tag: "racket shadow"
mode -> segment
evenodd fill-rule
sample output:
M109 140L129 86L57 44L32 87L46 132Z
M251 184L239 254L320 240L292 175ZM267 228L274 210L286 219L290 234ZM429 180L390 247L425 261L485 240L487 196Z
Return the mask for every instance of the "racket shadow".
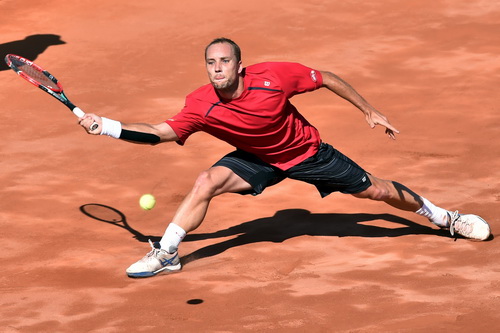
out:
M145 235L130 226L127 221L126 216L120 211L115 208L106 205L94 203L91 203L80 206L80 211L85 215L93 219L98 221L107 223L116 226L126 230L133 235L133 239L134 238L141 242L148 242L149 239L154 242L159 241L162 237L149 235Z

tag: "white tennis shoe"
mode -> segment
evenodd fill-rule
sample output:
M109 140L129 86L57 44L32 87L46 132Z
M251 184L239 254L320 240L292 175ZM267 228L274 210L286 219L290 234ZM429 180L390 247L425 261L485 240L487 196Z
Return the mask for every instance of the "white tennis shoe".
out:
M458 234L464 237L471 239L480 240L484 240L488 239L491 233L490 227L486 221L480 217L476 215L471 214L461 215L456 211L454 212L449 212L450 218L450 225L449 229L452 236Z
M154 243L150 240L149 240L152 250L141 259L129 267L126 272L129 277L138 278L151 277L160 274L170 273L181 269L181 265L177 250L171 254L166 251L161 249L159 242Z

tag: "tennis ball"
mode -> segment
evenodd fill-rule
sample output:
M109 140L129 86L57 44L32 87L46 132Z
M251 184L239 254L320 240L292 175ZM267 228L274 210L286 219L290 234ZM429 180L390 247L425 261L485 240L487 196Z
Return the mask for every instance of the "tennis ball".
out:
M145 210L149 210L153 209L156 203L156 200L154 196L150 194L145 194L143 195L142 195L139 201L140 207Z

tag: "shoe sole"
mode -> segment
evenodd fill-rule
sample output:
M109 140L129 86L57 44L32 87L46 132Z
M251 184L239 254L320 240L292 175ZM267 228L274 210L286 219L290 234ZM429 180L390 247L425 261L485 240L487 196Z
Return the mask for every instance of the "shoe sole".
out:
M181 269L181 265L180 263L176 265L164 267L156 271L152 272L135 272L131 273L127 272L127 276L133 278L143 278L152 277L157 275L174 273L180 271Z

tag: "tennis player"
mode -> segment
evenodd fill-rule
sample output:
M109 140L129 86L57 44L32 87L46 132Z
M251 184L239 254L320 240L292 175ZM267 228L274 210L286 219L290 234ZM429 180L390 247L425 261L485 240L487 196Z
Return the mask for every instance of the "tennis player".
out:
M449 229L451 234L478 240L486 240L490 235L490 228L487 222L475 214L464 215L438 207L402 184L374 176L327 143L322 141L318 130L307 121L289 101L294 95L325 88L351 103L362 112L370 127L381 126L392 140L399 132L386 117L372 106L346 82L333 73L310 68L301 64L281 62L267 62L243 67L239 46L230 39L219 38L212 41L205 49L205 62L210 84L204 85L187 96L184 108L172 118L158 124L132 123L128 124L90 114L80 119L80 123L90 134L105 135L136 143L156 144L162 142L176 142L182 146L190 135L198 131L204 131L234 146L236 150L223 157L210 168L199 175L192 188L179 207L160 241L155 243L150 242L152 249L147 255L129 267L126 271L129 277L148 277L180 270L181 265L178 253L179 245L187 233L194 230L202 223L212 198L225 193L234 193L258 195L267 187L277 184L287 177L315 185L322 198L336 191L362 198L381 201L404 211L411 211L428 219L438 227ZM89 129L94 121L100 126L94 130Z

